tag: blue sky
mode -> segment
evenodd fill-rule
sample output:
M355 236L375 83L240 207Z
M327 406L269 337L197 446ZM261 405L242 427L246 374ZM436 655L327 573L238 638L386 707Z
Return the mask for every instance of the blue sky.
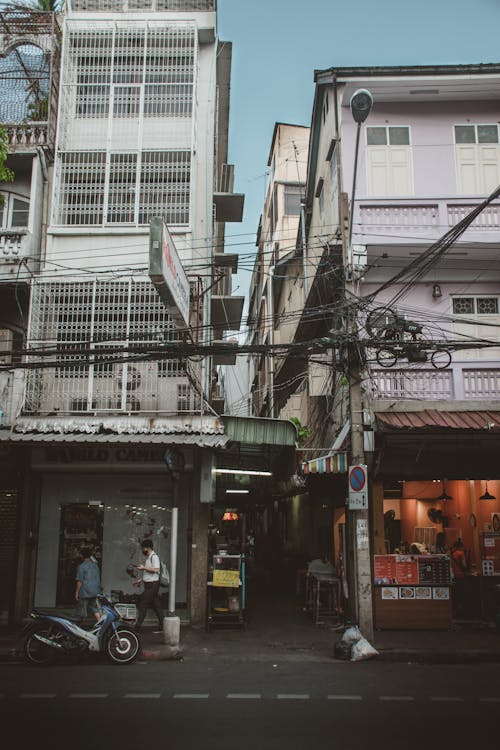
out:
M235 164L235 189L246 194L243 224L227 224L226 252L255 253L255 237L267 185L265 175L274 124L278 121L309 125L314 91L314 70L347 65L386 65L449 64L500 62L500 0L362 0L222 0L218 0L219 38L233 43L233 57L230 126L230 162ZM242 269L253 266L250 261L242 258L235 282L239 294L247 293L251 274Z

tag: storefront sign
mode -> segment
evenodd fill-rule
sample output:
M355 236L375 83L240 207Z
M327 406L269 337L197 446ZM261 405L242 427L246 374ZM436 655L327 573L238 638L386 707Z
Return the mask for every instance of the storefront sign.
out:
M213 570L213 578L212 585L215 587L232 587L230 588L238 587L240 580L239 575L240 575L238 570Z
M94 465L117 464L159 464L165 466L164 458L165 452L165 447L161 445L153 446L135 446L131 445L113 446L103 446L90 445L86 446L62 446L33 449L33 464L46 464L50 466L61 465L68 465L73 463Z

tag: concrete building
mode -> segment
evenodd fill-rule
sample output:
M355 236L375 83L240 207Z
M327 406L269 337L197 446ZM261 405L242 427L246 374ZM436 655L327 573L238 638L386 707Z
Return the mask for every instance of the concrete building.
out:
M139 560L141 538L152 537L163 560L169 561L172 507L180 509L175 601L193 623L205 621L209 507L237 481L230 473L218 478L217 467L285 468L284 454L295 452L294 426L275 427L218 416L224 410L215 376L215 366L228 360L222 348L213 356L171 358L167 347L197 344L209 347L239 328L244 298L231 295L231 280L238 258L224 253L224 222L242 221L243 196L233 192L234 169L227 163L231 44L217 38L216 0L150 0L136 4L125 0L68 0L58 22L52 14L10 14L2 50L14 53L13 69L25 68L26 23L34 26L42 71L48 71L25 125L25 112L12 123L10 111L3 115L16 182L7 187L2 232L2 326L5 349L2 372L0 445L5 466L12 465L12 475L2 474L3 503L13 518L9 549L13 586L2 603L3 619L17 623L31 605L73 611L74 571L81 546L92 545L100 557L103 589L116 600L130 602L134 591L126 566ZM155 250L165 255L171 274L155 278L151 258ZM270 448L259 455L254 443Z
M474 576L468 579L467 612L471 617L492 617L492 570L500 574L500 556L493 526L500 507L500 487L495 459L500 446L499 329L500 269L498 259L500 205L497 192L468 222L466 217L500 185L499 65L337 68L317 72L307 176L306 205L307 257L320 240L322 249L316 270L308 260L313 278L296 337L302 340L330 339L331 349L324 355L331 373L311 400L321 406L315 421L309 421L312 445L327 448L303 463L310 491L331 507L333 553L343 568L346 523L355 523L355 513L345 514L351 429L348 394L361 383L361 407L356 428L363 430L365 457L369 474L370 551L377 556L405 550L414 542L431 551L438 533L443 531L447 547L462 538ZM357 127L350 110L351 96L359 89L369 90L375 104L360 132L358 167L354 183ZM377 586L373 589L376 626L387 627L387 607ZM448 627L448 614L440 619L431 614L420 619L422 626ZM400 616L395 603L392 624L410 628L412 618ZM348 346L355 347L361 359L359 372L352 369ZM287 396L284 379L274 381L280 404ZM289 358L286 382L299 373L299 365ZM352 218L352 244L348 239Z

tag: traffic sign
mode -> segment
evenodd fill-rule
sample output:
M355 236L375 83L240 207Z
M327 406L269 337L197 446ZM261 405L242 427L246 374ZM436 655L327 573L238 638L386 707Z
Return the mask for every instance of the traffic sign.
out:
M364 509L368 508L367 466L363 464L349 466L348 478L349 476L349 488L348 509L353 510Z

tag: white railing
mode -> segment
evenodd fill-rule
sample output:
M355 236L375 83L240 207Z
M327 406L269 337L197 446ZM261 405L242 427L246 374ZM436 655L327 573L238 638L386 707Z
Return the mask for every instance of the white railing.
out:
M130 12L155 11L161 12L166 11L188 12L193 11L216 11L216 0L70 0L71 8L73 12L85 12L89 11L106 12L121 12L126 11Z
M382 204L380 205L361 205L359 210L360 214L360 222L365 227L378 227L382 226L394 230L398 228L408 228L437 227L439 224L439 207L437 204L427 205L408 205Z
M472 399L496 399L500 398L500 369L467 369L463 371L463 377L464 397Z
M9 150L14 150L18 147L31 147L44 146L48 144L48 122L27 122L25 123L2 123L2 129L6 132L8 145Z
M452 370L427 370L415 368L410 370L373 370L370 374L371 393L373 398L377 399L394 398L409 399L414 398L432 400L450 399L454 397L453 374Z
M0 260L3 258L18 258L25 254L23 251L23 246L27 234L27 230L0 230Z
M469 228L482 230L487 229L500 229L500 205L495 204L485 207ZM475 206L462 204L448 204L448 219L450 226L454 226L467 216Z

